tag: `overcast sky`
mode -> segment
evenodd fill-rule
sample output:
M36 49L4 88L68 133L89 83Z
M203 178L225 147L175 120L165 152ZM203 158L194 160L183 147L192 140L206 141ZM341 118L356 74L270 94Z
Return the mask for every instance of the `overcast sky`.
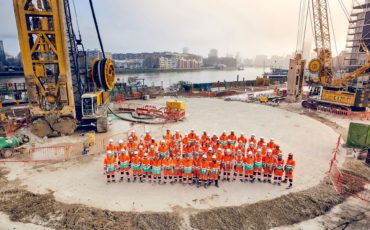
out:
M295 51L296 43L299 6L300 0L94 0L95 8L106 51L117 52L139 52L170 51L181 52L183 47L189 47L191 52L206 56L211 48L219 49L219 55L240 53L243 57L252 57L258 54L265 54L269 55L276 54L289 54ZM12 0L0 0L0 40L4 41L6 52L14 55L19 52L16 28ZM98 48L98 43L89 6L88 0L75 0L82 35L85 46L90 49ZM344 49L348 22L337 0L329 0L333 19L337 45L339 51ZM343 0L349 10L352 0ZM312 35L308 31L307 40L312 40Z

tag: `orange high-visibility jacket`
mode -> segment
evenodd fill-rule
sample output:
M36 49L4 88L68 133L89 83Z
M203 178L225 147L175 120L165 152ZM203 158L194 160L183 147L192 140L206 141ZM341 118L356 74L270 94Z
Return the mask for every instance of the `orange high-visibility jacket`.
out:
M104 160L104 169L106 172L107 168L111 168L115 169L117 166L116 158L113 156L106 156Z

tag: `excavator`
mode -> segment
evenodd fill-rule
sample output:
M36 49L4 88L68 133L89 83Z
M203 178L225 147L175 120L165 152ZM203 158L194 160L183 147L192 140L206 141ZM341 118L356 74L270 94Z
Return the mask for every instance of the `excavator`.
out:
M308 69L312 74L316 74L318 77L311 78L308 82L308 84L311 88L309 98L302 101L302 106L305 108L316 109L320 106L355 111L365 111L369 106L369 93L370 91L367 85L360 88L351 87L348 83L357 78L366 77L365 73L370 67L370 53L362 38L359 41L361 46L367 57L367 63L352 72L346 74L340 78L336 78L333 69L333 61L331 47L330 32L328 12L328 5L327 0L311 0L313 18L314 36L315 40L317 57L311 60L308 65Z
M115 74L113 60L106 58L99 31L92 0L89 1L102 53L103 59L95 59L92 64L92 68L88 69L85 49L79 32L79 36L75 33L69 0L13 0L14 9L23 64L32 122L30 129L32 133L40 137L49 137L73 134L78 126L93 126L97 132L106 132L108 128L107 112L110 100L110 92L115 84Z

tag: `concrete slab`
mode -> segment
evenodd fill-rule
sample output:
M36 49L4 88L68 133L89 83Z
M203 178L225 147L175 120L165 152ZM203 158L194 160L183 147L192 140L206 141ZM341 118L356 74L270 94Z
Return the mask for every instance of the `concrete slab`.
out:
M100 208L119 211L169 211L179 207L186 208L206 209L214 207L239 205L277 197L281 195L306 189L317 184L325 176L338 135L330 128L317 121L306 116L267 106L237 102L226 102L220 99L195 98L191 99L183 99L187 104L187 117L184 121L165 125L147 126L143 128L152 130L158 139L166 128L173 130L178 129L183 133L195 128L198 133L206 129L209 133L235 130L238 135L242 131L248 136L254 133L258 137L275 138L281 146L285 159L289 152L293 152L297 164L294 189L287 190L283 187L257 183L253 184L231 183L221 183L219 190L213 187L208 189L179 185L136 184L120 183L106 185L103 173L103 156L96 156L88 162L66 162L46 166L34 167L24 164L10 164L6 165L10 170L9 179L19 179L31 192L44 193L53 191L57 200L67 203L79 203ZM113 133L122 131L129 126L127 122L115 120L113 124ZM149 103L163 106L168 98L164 98L138 103ZM142 125L137 129L143 129Z

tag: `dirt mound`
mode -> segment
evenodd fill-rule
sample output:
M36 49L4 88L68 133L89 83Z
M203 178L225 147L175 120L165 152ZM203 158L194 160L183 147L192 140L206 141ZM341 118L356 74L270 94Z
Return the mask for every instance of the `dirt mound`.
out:
M363 162L355 159L346 159L346 160L343 165L343 169L341 169L347 173L348 173L366 180L370 181L370 167L366 166Z
M338 196L332 186L326 180L317 186L304 191L282 196L275 199L237 207L219 208L201 212L190 217L191 227L198 229L266 229L283 225L289 225L316 217L323 214L328 211L333 207L343 201L345 197Z

